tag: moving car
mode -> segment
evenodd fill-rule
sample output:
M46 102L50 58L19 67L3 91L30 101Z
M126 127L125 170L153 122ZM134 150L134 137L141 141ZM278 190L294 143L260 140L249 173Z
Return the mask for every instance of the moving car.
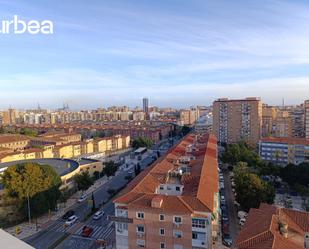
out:
M63 220L67 220L67 219L75 214L76 213L72 210L68 210L62 217Z
M88 226L84 226L82 230L81 236L82 235L84 237L90 237L90 236L93 232L94 229L93 228Z
M78 219L79 218L75 215L72 215L72 217L71 215L65 223L65 225L70 226L74 224Z
M94 214L93 219L96 220L100 219L104 214L104 212L100 210L101 211L98 211Z
M80 203L86 200L87 198L88 197L84 194L81 196L80 197L78 200L79 204Z

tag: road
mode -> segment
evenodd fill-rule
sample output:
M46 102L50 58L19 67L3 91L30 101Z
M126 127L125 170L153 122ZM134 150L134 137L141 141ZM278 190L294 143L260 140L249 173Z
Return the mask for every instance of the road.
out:
M64 227L64 221L60 218L38 233L23 240L37 249L47 249L56 243L63 241L57 248L62 249L69 249L76 248L74 249L96 248L95 240L98 238L106 238L113 232L109 225L109 223L106 218L106 215L114 215L114 207L112 201L109 201L110 197L107 189L114 189L116 190L126 186L129 180L125 177L129 175L134 176L134 175L128 173L128 170L119 170L115 176L114 176L107 182L94 191L93 194L96 208L101 208L107 214L98 221L94 221L91 217L87 218L87 214L89 214L91 210L87 200L81 203L77 203L70 208L74 210L79 219L75 224L70 227ZM94 231L90 238L84 238L80 236L81 230L84 225L89 225L93 227ZM154 162L154 158L150 155L145 157L139 162L142 170ZM160 151L162 156L173 143L166 142ZM91 195L87 198L91 200Z
M231 181L229 176L229 172L226 168L221 171L223 172L224 182L224 194L227 205L229 218L229 226L230 236L232 237L233 243L232 247L230 248L235 248L236 237L237 237L239 230L237 211L236 207L234 204L234 195L232 191Z

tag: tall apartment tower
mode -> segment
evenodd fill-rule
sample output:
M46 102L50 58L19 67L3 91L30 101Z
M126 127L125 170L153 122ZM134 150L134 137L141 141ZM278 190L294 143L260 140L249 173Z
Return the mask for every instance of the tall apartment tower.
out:
M309 100L306 100L304 104L305 110L305 127L306 139L309 139Z
M143 112L148 113L149 109L149 102L148 98L143 98Z
M228 143L233 143L241 141L245 141L252 145L256 145L258 143L261 136L262 122L262 104L260 98L250 97L250 98L234 100L230 100L226 98L216 100L213 104L213 132L218 137L218 141Z

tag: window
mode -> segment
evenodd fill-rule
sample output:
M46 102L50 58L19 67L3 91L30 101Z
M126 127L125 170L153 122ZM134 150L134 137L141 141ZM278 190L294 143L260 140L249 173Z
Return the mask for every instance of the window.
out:
M174 230L173 233L174 237L177 238L182 238L182 231L176 230Z
M161 185L160 188L160 190L164 190L164 186Z
M142 212L136 212L136 218L140 219L144 219L144 213Z
M164 236L165 234L165 229L161 228L160 227L160 232L159 232L161 236Z
M164 242L160 242L160 249L165 249L166 247Z
M198 237L197 233L196 232L192 232L192 239L197 239Z
M201 228L206 228L206 220L202 219L192 219L192 227Z
M159 220L162 221L166 220L165 219L165 215L164 214L160 214L159 216Z
M177 185L175 189L177 190L175 191L180 191L180 187L178 186Z
M182 218L179 216L174 216L174 223L181 223L182 222Z
M136 229L137 233L144 233L144 226L142 225L137 225Z

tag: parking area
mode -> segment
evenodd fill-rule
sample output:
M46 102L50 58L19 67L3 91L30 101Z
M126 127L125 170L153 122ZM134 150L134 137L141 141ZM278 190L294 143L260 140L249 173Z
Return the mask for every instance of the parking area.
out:
M240 229L238 214L238 205L236 201L235 201L233 175L226 169L220 167L219 178L220 196L221 218L221 228L222 240L223 246L231 248L235 248L235 242Z

